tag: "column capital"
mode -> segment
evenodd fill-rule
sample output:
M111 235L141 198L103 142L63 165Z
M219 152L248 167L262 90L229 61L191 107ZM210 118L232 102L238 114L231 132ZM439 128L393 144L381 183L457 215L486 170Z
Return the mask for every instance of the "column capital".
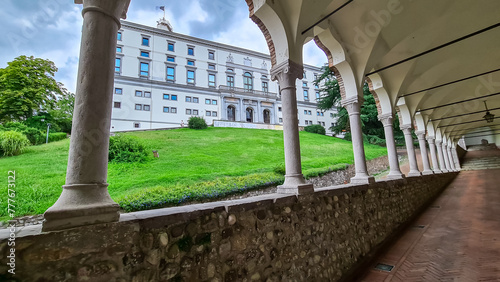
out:
M353 115L360 115L360 102L357 96L353 97L350 97L341 101L341 103L342 107L346 108L350 116Z
M435 137L431 136L427 136L426 138L429 144L435 144Z
M86 12L92 11L96 11L104 14L110 17L121 27L120 18L125 19L131 0L106 1L94 0L74 0L74 4L83 4L82 16L84 16Z
M402 124L404 125L400 125L400 129L402 130L404 134L411 134L411 132L412 126L409 124Z
M273 81L278 81L282 90L288 87L295 87L295 81L298 79L302 79L304 70L303 65L296 63L291 60L286 60L271 68L270 74Z
M387 126L392 126L393 124L393 119L394 117L392 113L388 113L384 114L378 115L378 120L381 121L384 127Z
M435 142L435 143L437 146L441 146L442 144L442 140L440 140L436 139Z
M415 131L416 136L417 134L418 139L420 139L425 140L425 136L426 132L424 131Z

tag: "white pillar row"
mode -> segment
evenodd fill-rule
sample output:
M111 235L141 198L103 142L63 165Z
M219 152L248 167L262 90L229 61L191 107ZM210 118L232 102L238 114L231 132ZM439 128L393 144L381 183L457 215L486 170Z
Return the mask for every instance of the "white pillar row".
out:
M411 125L403 125L400 127L404 134L407 153L409 161L410 169L408 176L410 177L417 176L421 176L421 172L419 171L417 162L416 155L413 143L413 139L411 129Z
M441 171L445 173L446 172L448 172L448 170L445 163L444 158L442 147L442 141L440 140L436 140L436 149L438 154L439 166Z
M389 179L401 179L405 177L403 173L402 173L400 169L394 137L393 126L393 114L384 114L377 117L382 123L384 127L384 131L386 139L386 148L387 148L390 171L387 177Z
M452 155L454 159L455 163L455 166L458 171L462 170L461 169L460 161L458 155L456 148L456 146L455 144L452 148Z
M427 139L429 145L429 149L431 156L432 166L434 173L442 173L442 172L439 166L438 159L436 153L436 149L435 138L430 136L428 136Z
M357 95L356 96L342 101L341 100L342 106L346 108L349 114L350 127L351 131L353 150L354 155L355 171L356 172L355 176L351 179L351 183L358 184L366 184L375 183L374 177L369 175L367 169L363 140L361 124L360 113L360 107Z
M453 158L453 155L451 149L451 145L448 145L447 147L447 151L450 164L450 167L452 171L458 171L455 166L455 162Z
M431 170L429 161L427 148L426 144L425 133L424 131L417 131L416 134L418 138L420 151L421 156L423 165L423 169L422 174L424 175L428 175L433 174L435 173Z
M447 147L447 145L444 140L442 144L442 146L443 156L445 165L448 172L449 172L453 171L450 165L448 154Z
M305 194L314 192L313 185L306 183L302 173L301 166L300 146L297 109L296 86L296 80L302 78L303 74L303 66L296 63L290 60L288 60L275 66L271 70L271 76L273 80L278 80L280 87L282 103L283 127L283 132L285 155L285 163L286 169L285 180L283 185L278 186L278 193L282 193Z
M119 221L119 205L112 200L108 192L107 175L109 140L111 118L117 33L120 26L120 18L125 18L131 0L102 1L96 0L76 0L75 4L83 4L83 23L74 111L66 181L59 199L44 214L45 220L42 227L42 231L60 230L78 226L99 223Z

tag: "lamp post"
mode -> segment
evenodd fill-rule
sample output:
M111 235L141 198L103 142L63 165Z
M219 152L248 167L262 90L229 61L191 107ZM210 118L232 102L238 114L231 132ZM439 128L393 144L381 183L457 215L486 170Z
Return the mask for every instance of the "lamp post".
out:
M52 123L48 123L47 126L46 141L46 145L48 143L49 135L49 131L51 124Z

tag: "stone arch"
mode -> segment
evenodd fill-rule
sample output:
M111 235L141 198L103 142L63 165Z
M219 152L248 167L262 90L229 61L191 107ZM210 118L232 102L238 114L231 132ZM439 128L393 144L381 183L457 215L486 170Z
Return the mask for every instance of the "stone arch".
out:
M379 115L388 114L393 114L393 106L389 94L383 86L382 79L378 74L374 74L370 77L365 77L370 91L374 97L376 103L377 109Z
M426 124L423 116L421 113L417 113L415 114L414 123L417 131L422 132L426 132L427 130Z
M413 124L412 120L412 116L408 107L405 103L404 98L400 98L398 101L397 105L396 107L399 119L400 125L401 126L405 125L406 126L412 126Z

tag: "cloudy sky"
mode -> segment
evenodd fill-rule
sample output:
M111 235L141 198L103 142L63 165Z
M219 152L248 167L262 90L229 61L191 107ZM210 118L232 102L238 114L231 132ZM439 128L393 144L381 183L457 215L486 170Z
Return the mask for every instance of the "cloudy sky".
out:
M76 74L77 70L82 21L81 13L82 5L75 5L73 0L2 0L2 9L0 9L0 62L0 68L6 67L8 62L21 55L34 56L54 61L59 70L55 78L64 84L70 91L74 92L76 85ZM132 0L127 16L127 20L150 26L156 26L156 20L163 16L163 12L154 8L158 6L166 6L166 16L176 32L245 48L265 53L269 53L263 36L259 29L248 17L248 8L244 0L136 0ZM320 66L326 62L326 56L310 41L304 48L304 61L308 64Z

